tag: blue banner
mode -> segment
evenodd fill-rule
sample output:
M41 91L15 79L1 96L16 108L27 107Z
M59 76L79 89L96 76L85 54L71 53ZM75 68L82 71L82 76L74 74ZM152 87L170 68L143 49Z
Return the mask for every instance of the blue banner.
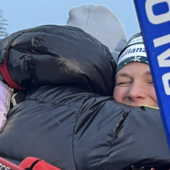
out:
M149 63L150 68L153 79L154 85L156 91L158 102L163 123L168 143L170 149L170 0L134 0L135 5L142 34L144 41Z

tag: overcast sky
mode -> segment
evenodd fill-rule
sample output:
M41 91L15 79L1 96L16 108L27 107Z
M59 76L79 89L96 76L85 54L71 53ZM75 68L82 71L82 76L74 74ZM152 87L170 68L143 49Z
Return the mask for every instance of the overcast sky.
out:
M68 18L68 12L72 7L79 6L85 4L98 4L103 5L107 7L115 13L118 18L122 23L125 29L127 36L128 39L136 33L140 31L138 22L133 1L134 0L0 0L0 9L3 10L3 17L8 20L7 32L12 33L22 29L28 28L36 26L48 24L65 25L66 22Z

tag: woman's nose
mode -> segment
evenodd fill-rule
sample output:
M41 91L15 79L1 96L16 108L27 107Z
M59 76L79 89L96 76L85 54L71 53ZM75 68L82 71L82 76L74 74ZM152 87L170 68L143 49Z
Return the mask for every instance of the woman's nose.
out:
M136 83L132 83L130 87L129 86L129 91L127 97L131 99L132 100L141 100L146 98L146 94L145 89L140 82Z

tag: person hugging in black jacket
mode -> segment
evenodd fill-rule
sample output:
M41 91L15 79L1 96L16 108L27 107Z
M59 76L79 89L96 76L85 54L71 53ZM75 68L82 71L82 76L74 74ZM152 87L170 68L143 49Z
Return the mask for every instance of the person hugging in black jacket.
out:
M114 28L105 23L104 27L97 26L104 23L99 20L91 20L91 24L97 23L96 27L108 33L108 29L115 30L110 34L105 34L111 37L116 41L111 53L107 46L102 43L91 35L79 28L67 25L66 26L46 25L19 31L12 34L0 42L0 63L1 73L6 83L13 88L20 90L26 90L26 99L11 108L7 116L7 121L0 134L0 156L14 163L18 164L25 158L30 156L37 157L63 170L124 170L131 167L131 165L138 167L144 166L146 170L152 168L162 169L167 170L170 166L170 157L167 144L158 109L154 109L143 106L134 108L130 106L119 103L112 97L114 85L114 79L116 68L116 64L112 56L117 54L116 49L123 50L116 47L123 42L125 46L124 33L120 34L122 26L113 13L104 6L92 5L85 5L83 13L88 14L89 18L98 9L100 16L109 14L115 24Z

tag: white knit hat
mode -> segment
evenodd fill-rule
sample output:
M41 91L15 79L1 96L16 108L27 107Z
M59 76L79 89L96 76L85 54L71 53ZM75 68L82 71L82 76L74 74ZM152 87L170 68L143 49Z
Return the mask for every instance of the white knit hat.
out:
M144 44L142 35L140 34L142 33L139 33L135 34L135 35L131 37L126 46L121 52L119 55L118 60L116 71L117 72L123 67L127 64L133 62L139 62L143 63L148 64L148 60L147 55L146 53Z
M113 12L106 7L101 5L88 4L90 5L85 5L77 7L70 9L69 13L69 17L66 24L67 25L81 28L82 29L87 33L93 36L94 37L109 48L112 54L115 61L117 62L117 57L119 53L125 46L127 42L126 34L122 25Z

